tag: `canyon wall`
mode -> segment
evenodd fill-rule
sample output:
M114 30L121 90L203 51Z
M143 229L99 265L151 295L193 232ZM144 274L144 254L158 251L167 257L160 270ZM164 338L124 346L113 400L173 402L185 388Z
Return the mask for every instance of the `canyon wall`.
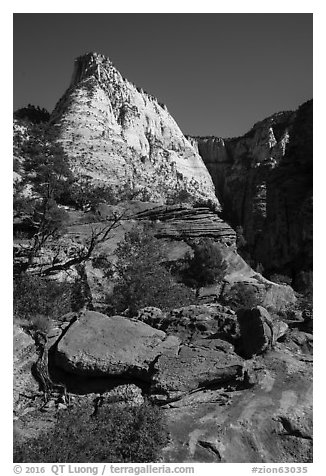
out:
M155 98L125 79L108 58L93 52L77 58L70 87L57 104L51 116L51 122L77 176L82 177L88 176L95 182L106 183L116 188L117 195L127 189L138 194L138 199L169 204L179 194L186 191L187 201L210 201L233 228L241 226L254 264L261 263L268 272L282 272L296 278L298 272L312 270L312 101L305 103L296 112L280 112L258 123L244 136L230 139L211 137L185 137L165 106Z
M189 139L202 157L213 179L216 189L217 196L223 208L223 216L234 228L241 226L251 254L255 261L263 264L264 268L271 271L283 271L296 279L299 272L312 269L312 127L312 101L307 101L296 112L285 112L276 114L258 123L245 136L231 139L223 139L215 137L198 137Z

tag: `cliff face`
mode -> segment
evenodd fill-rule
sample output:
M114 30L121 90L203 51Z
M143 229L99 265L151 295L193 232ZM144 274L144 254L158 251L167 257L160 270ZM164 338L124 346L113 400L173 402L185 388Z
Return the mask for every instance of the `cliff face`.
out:
M180 191L186 190L195 198L212 200L220 208L214 192L214 185L201 157L184 136L164 105L160 104L157 100L122 77L109 59L95 53L90 54L77 58L70 87L56 105L51 117L51 122L57 131L59 140L62 144L76 174L89 176L95 181L106 182L120 190L126 184L132 191L141 190L144 199L163 202Z
M312 270L312 100L301 106L296 112L287 112L276 114L257 124L243 137L232 139L223 139L214 137L204 138L189 138L202 157L213 179L216 189L217 196L223 208L225 217L233 227L241 225L251 253L255 260L262 263L266 270L283 270L296 276L299 270Z
M233 227L242 226L249 250L256 263L260 262L269 271L282 271L295 277L299 271L312 269L312 102L305 103L295 112L285 112L274 115L258 123L243 137L229 139L213 138L186 138L165 107L153 97L123 78L109 59L94 53L77 58L70 86L52 113L51 122L77 176L90 176L94 182L98 181L116 187L117 194L125 188L138 193L137 199L161 203L167 203L182 191L187 191L193 199L208 200L215 203L217 211L223 209L223 216Z

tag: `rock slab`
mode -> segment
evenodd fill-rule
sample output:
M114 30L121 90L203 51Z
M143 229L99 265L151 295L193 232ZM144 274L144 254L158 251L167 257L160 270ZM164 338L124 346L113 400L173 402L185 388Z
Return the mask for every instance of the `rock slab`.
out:
M120 316L109 317L93 311L87 311L81 318L71 325L67 332L58 343L56 353L56 364L64 370L74 374L87 377L104 376L130 376L149 381L153 361L161 354L170 352L176 353L180 342L175 336L167 337L164 332L153 328L144 323L130 320Z
M171 439L163 454L163 461L169 463L196 463L203 462L236 463L312 463L312 362L303 361L296 352L291 352L281 343L278 349L257 357L256 368L262 367L266 370L265 378L260 377L259 382L247 389L231 392L221 392L221 390L208 390L195 392L180 401L166 405L166 413Z
M163 355L159 357L154 367L155 371L152 381L151 393L154 395L154 399L166 402L175 400L199 388L208 388L215 385L220 385L227 382L234 381L237 377L241 375L242 367L242 359L234 353L221 350L214 350L200 346L187 346L185 345L180 348L178 355Z

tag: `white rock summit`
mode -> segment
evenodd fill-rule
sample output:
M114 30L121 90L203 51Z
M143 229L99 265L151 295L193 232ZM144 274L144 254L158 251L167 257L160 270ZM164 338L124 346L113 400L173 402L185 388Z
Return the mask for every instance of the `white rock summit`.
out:
M195 198L213 201L219 207L212 180L201 157L185 137L165 106L159 103L157 99L137 87L123 77L108 58L96 53L90 53L76 59L71 85L57 104L51 116L51 121L58 133L58 138L67 153L74 171L79 176L89 176L94 181L105 182L120 189L126 184L132 190L143 190L144 199L164 202L181 190L185 190Z

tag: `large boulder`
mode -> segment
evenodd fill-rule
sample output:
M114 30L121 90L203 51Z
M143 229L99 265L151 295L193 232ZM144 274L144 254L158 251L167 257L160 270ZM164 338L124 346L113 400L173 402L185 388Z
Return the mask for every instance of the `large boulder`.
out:
M295 304L296 300L294 291L289 285L282 285L270 282L262 276L257 273L253 276L248 277L250 278L239 276L233 276L232 280L226 279L225 282L220 291L219 298L228 306L249 307L251 301L275 312L285 311L290 305Z
M67 372L86 377L105 376L126 376L150 380L152 362L161 354L168 353L176 354L179 347L179 339L173 336L167 337L165 332L153 328L144 323L130 320L121 316L108 317L96 312L88 311L72 324L66 333L58 343L56 351L56 364Z
M241 349L245 357L250 357L264 352L269 348L273 346L278 339L285 335L288 329L287 324L279 320L273 320L271 316L266 309L261 306L257 306L247 310L242 310L238 312L238 318L240 327L241 341Z
M231 351L227 349L213 349L201 346L191 346L183 345L177 355L163 355L159 357L154 366L155 372L152 379L152 385L151 390L154 400L164 402L176 400L193 391L200 388L208 388L214 386L218 386L226 382L234 381L242 374L242 359Z
M251 268L245 260L239 255L235 246L224 246L220 248L227 267L222 286L217 286L216 289L217 298L225 303L223 304L234 306L235 302L241 297L240 301L247 300L251 297L256 299L257 303L276 312L281 311L288 308L289 304L293 304L297 301L294 291L291 286L275 283L267 279L262 275Z

